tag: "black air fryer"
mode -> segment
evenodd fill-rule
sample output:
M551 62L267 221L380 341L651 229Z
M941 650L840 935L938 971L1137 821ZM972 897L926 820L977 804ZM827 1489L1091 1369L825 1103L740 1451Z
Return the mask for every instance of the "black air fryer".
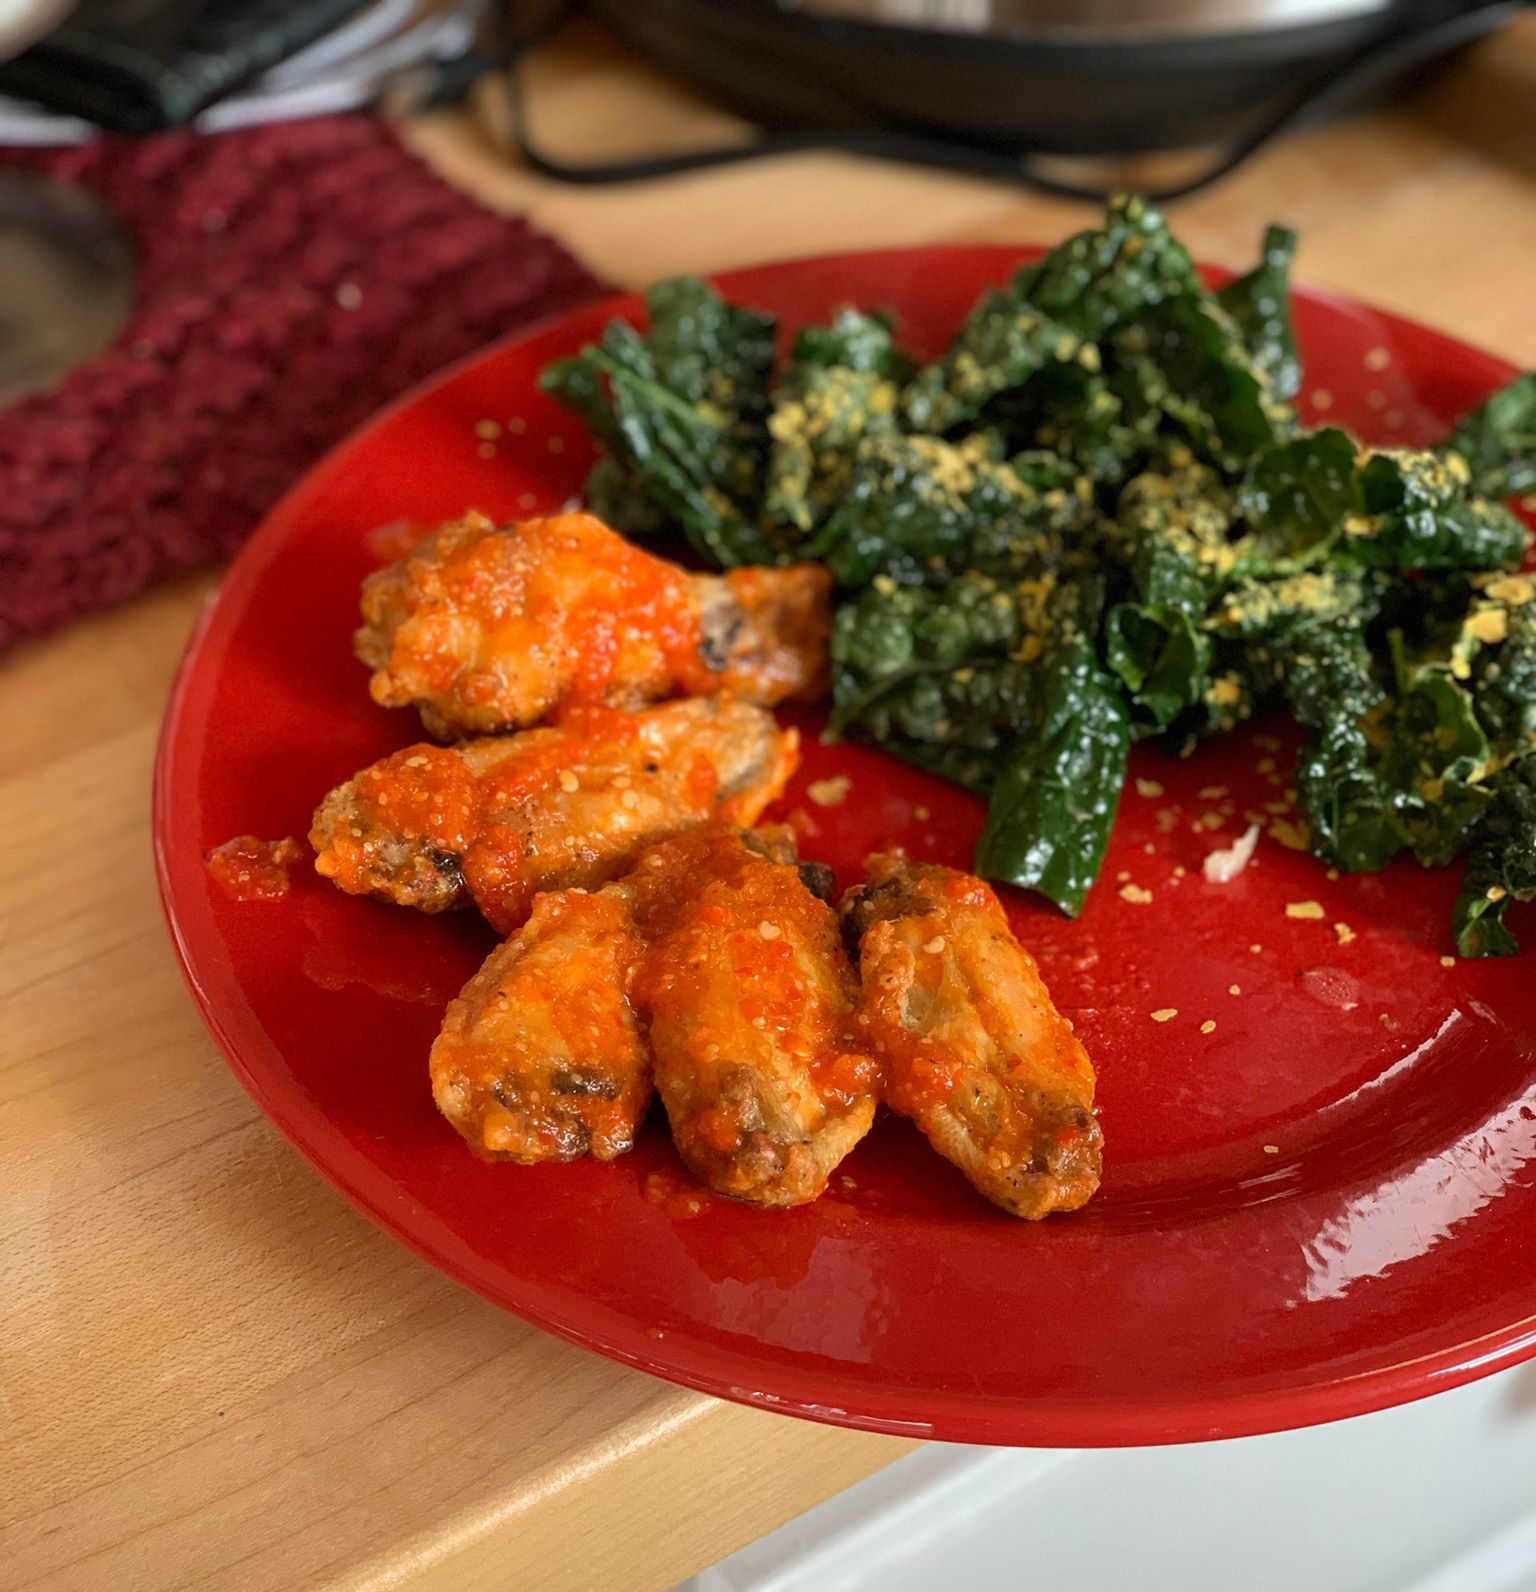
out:
M1275 132L1396 83L1524 9L1519 0L590 0L588 10L646 54L772 131L752 152L829 143L1017 176L1030 155L1115 155L1192 147L1213 151L1212 171L1225 170ZM544 161L556 174L587 180L674 170L727 156L722 150L701 158L575 171Z

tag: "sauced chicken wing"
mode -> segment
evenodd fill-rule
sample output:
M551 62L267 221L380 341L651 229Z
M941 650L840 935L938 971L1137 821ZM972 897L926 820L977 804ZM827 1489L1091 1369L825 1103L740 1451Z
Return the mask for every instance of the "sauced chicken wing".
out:
M642 949L632 922L630 892L620 885L594 893L576 890L541 895L524 927L496 950L451 1004L429 1060L434 1096L442 1112L475 1149L526 1164L574 1159L586 1153L607 1160L630 1149L651 1096L649 1053L626 993Z
M475 903L503 934L518 926L537 891L599 885L623 872L644 847L708 821L750 824L783 789L799 758L796 731L780 729L767 710L730 698L694 698L631 714L603 708L574 709L557 726L445 748L419 743L378 762L332 792L317 810L311 834L319 872L350 893L371 894L430 912Z
M858 947L862 986L860 1028L886 1068L886 1100L896 1111L913 1119L937 1150L956 1165L984 1196L1015 1215L1032 1219L1082 1206L1099 1186L1101 1135L1092 1107L1095 1079L1088 1057L1051 1000L1031 956L1019 945L992 890L978 879L941 867L877 855L868 864L870 883L849 893L841 907L845 928Z
M444 737L492 734L534 725L571 701L633 707L668 697L725 692L767 705L791 697L815 698L826 689L831 580L818 564L694 576L633 546L589 514L566 514L498 528L483 515L471 514L435 533L405 558L367 578L361 595L365 624L354 638L358 657L372 669L371 695L384 706L416 705L429 732Z
M699 832L648 851L626 881L635 891L636 921L649 946L632 988L636 1005L649 1028L656 1080L680 1154L697 1176L719 1193L763 1205L791 1207L816 1198L834 1168L867 1131L873 1118L878 1081L874 1062L861 1050L852 1021L857 987L831 908L808 887L806 877L780 846L737 834Z

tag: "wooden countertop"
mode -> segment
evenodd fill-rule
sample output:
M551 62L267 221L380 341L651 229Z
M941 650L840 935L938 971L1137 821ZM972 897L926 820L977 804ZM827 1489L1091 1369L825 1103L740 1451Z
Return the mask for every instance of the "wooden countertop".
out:
M149 773L158 720L183 640L212 578L170 588L0 662L0 1218L0 1582L19 1589L321 1588L664 1588L899 1455L907 1445L729 1406L620 1368L534 1331L439 1277L357 1217L277 1138L224 1068L182 988L154 897L148 831ZM1302 228L1304 279L1369 298L1536 365L1536 249L1536 17L1486 42L1413 102L1287 141L1220 188L1174 207L1178 230L1201 256L1247 262L1263 221L1280 217ZM417 123L411 138L443 173L497 206L527 211L619 284L807 252L947 240L1049 240L1082 223L1085 210L988 182L814 154L614 191L557 188L506 163L490 97L476 110ZM560 150L594 156L642 135L652 145L718 138L732 122L622 58L596 34L576 34L545 55L533 73L538 133Z

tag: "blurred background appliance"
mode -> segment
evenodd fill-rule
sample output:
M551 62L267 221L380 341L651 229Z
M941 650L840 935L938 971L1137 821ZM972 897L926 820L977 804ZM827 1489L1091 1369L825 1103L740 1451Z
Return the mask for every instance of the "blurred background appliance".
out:
M1060 192L1097 196L1102 187L1053 175L1039 157L1126 155L1168 150L1203 150L1194 172L1163 188L1165 198L1214 180L1281 131L1394 88L1525 8L1521 0L644 0L590 0L586 9L662 65L698 85L768 130L750 146L587 165L564 161L538 146L519 117L519 130L532 164L565 180L597 182L662 174L795 148L830 145L1029 181ZM577 7L512 1L513 26L528 38Z

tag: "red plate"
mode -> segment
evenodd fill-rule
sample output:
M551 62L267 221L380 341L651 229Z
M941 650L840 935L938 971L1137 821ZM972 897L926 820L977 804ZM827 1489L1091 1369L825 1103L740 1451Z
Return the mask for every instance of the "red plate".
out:
M437 520L474 505L502 518L555 509L576 492L592 453L582 428L534 388L541 366L593 336L622 299L484 353L404 400L331 455L281 504L235 564L193 639L171 702L158 759L155 824L161 892L190 986L237 1076L295 1147L372 1219L444 1271L531 1322L621 1361L715 1394L834 1423L955 1440L1078 1447L1227 1437L1357 1414L1452 1386L1536 1353L1536 1005L1531 961L1444 962L1456 873L1414 867L1333 881L1312 858L1266 839L1249 871L1224 888L1203 881L1200 859L1283 793L1293 741L1281 725L1226 739L1181 762L1138 751L1102 879L1077 923L1014 894L1012 916L1097 1063L1108 1164L1102 1192L1084 1213L1028 1227L991 1209L901 1121L883 1119L816 1206L783 1214L655 1197L676 1159L661 1125L620 1163L529 1169L475 1161L432 1106L425 1059L443 1008L492 943L476 920L433 920L341 895L307 875L280 904L233 904L206 877L204 853L236 832L302 836L319 796L358 767L419 735L414 718L374 708L348 647L371 529L402 517ZM1309 370L1307 408L1377 441L1429 441L1512 370L1435 332L1341 301L1303 294L1297 312ZM874 751L809 740L805 767L783 810L804 807L819 831L806 847L851 880L865 851L881 845L964 866L982 813L979 803ZM918 350L936 351L977 292L1020 261L1018 250L966 248L871 254L770 266L722 277L723 291L800 324L844 302L896 308ZM805 783L840 772L853 780L842 806L809 804ZM1294 903L1318 903L1322 917L1286 915Z

